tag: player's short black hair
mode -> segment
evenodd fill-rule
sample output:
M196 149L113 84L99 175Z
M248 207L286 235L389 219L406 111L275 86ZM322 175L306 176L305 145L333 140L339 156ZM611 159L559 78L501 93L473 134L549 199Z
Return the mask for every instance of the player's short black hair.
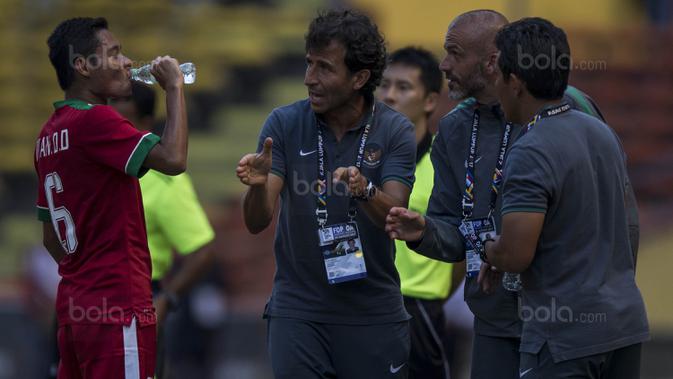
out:
M156 94L153 88L139 81L131 80L132 88L132 94L129 99L133 102L136 108L139 118L148 117L154 117L155 111Z
M506 26L496 34L496 46L500 52L498 64L505 81L513 74L525 83L526 87L533 97L540 99L557 99L562 97L567 87L571 62L570 49L565 32L547 20L540 18L524 18Z
M308 32L305 37L305 51L325 48L333 41L338 41L343 45L346 51L345 58L345 63L349 70L353 73L367 68L371 73L368 82L361 88L360 92L369 99L373 98L373 92L380 83L386 64L386 50L383 36L379 32L377 26L365 15L353 10L333 10L325 12L320 12L316 18L310 24Z
M440 93L443 85L443 78L442 73L439 68L439 63L436 57L430 52L424 49L416 47L406 47L401 49L397 50L390 54L388 61L388 65L399 64L418 68L421 73L420 78L427 94L433 92Z
M104 18L79 17L69 19L62 22L58 25L49 37L47 41L49 49L49 58L56 71L57 76L60 88L64 90L68 89L74 80L75 74L73 63L74 59L79 56L87 58L93 55L100 43L96 33L102 29L108 29L108 21Z

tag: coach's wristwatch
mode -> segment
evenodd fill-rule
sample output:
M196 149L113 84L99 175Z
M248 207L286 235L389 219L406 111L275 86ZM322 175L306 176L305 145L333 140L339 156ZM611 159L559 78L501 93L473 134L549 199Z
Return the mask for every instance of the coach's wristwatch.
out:
M481 238L481 243L482 247L480 252L479 250L479 255L482 261L486 263L490 264L487 257L486 250L486 243L490 241L491 242L495 242L495 239L492 237L491 233L487 233L482 237Z
M369 179L367 185L363 194L354 198L361 201L368 201L373 198L376 194L377 190L377 188Z

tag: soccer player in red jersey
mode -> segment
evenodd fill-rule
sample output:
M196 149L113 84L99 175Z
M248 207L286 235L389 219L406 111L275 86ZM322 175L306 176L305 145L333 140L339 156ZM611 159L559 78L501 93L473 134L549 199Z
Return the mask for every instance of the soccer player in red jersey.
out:
M167 122L162 137L139 131L107 104L109 98L129 96L131 91L130 75L131 61L121 53L121 44L108 29L107 21L102 18L73 18L60 23L48 39L49 57L56 71L59 84L65 93L65 100L56 102L54 112L42 129L36 143L34 159L39 182L37 205L39 218L43 223L44 245L59 265L59 272L62 277L58 290L56 310L59 324L58 343L61 357L58 372L58 378L149 378L154 376L155 344L155 319L150 286L151 266L138 178L150 169L174 175L185 171L187 152L187 123L183 89L183 77L176 60L168 56L155 58L150 70L166 93Z

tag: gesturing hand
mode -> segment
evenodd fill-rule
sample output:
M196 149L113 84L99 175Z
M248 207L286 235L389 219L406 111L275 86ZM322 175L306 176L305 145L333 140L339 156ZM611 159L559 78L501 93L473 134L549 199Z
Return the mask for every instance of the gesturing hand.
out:
M340 167L335 170L333 174L333 179L334 183L341 181L346 183L351 196L358 197L365 195L367 185L368 181L360 172L356 167L352 166L347 168L345 167Z
M241 158L236 169L236 173L239 179L243 184L251 186L262 185L266 184L270 170L272 166L272 150L273 142L272 138L267 137L264 142L262 153L256 154L247 154Z
M386 218L385 230L389 235L391 239L397 239L407 241L417 241L422 238L425 230L425 218L420 214L401 207L393 207L390 210Z

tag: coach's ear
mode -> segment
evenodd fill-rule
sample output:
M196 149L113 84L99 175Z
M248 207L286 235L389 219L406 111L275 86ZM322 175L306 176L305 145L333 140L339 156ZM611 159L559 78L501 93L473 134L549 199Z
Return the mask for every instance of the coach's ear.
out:
M514 73L510 73L509 76L508 86L513 93L517 98L521 98L523 96L524 92L528 92L524 82L516 75Z
M497 60L498 62L499 52L494 52L490 54L489 53L487 60L485 61L485 65L484 70L486 74L486 75L490 76L497 75L499 70Z
M368 69L363 69L353 74L352 80L353 84L353 88L355 91L359 91L368 81L371 75L371 71Z
M440 94L436 92L431 92L426 95L426 96L424 100L424 111L426 114L430 114L435 111L435 110L438 106Z

